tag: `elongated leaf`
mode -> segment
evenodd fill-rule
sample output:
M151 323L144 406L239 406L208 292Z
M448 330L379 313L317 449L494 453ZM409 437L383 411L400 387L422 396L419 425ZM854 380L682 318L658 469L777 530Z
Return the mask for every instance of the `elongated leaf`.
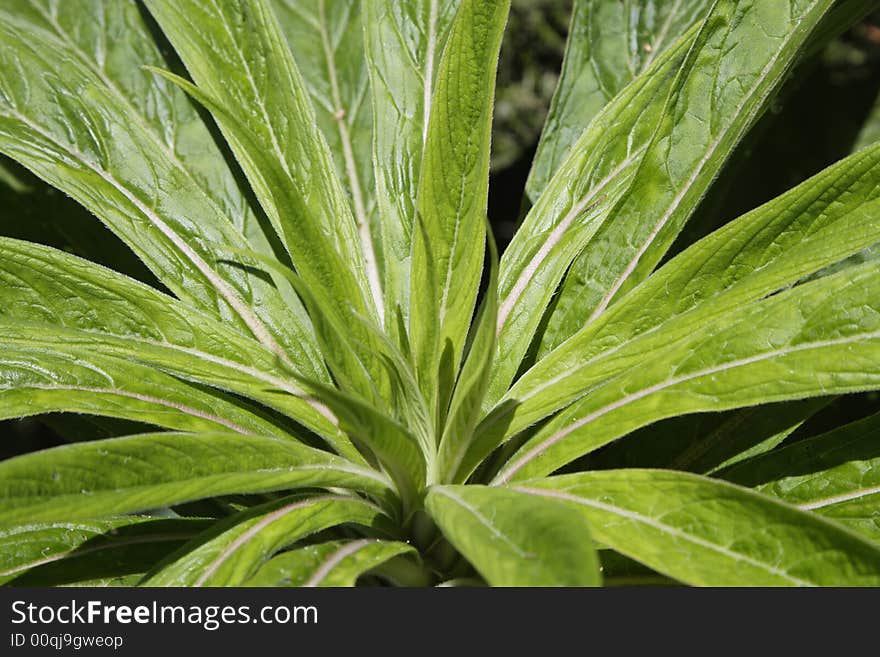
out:
M123 516L104 520L31 524L0 530L0 582L14 585L45 586L73 583L107 576L114 577L130 573L143 573L183 543L207 529L212 521L184 519L155 519L143 516Z
M819 517L745 489L695 475L667 471L630 469L626 470L573 474L526 482L513 489L540 498L565 503L578 510L589 524L596 540L669 576L691 585L718 586L876 586L880 580L880 549L856 534Z
M348 458L358 460L357 453L331 420L326 409L312 401L301 399L302 390L281 373L276 355L210 317L194 310L148 287L69 255L33 244L0 238L0 320L6 325L5 338L10 344L16 333L22 346L38 341L47 346L80 342L84 349L97 349L161 368L178 376L220 387L260 401L288 415L317 433ZM301 364L301 369L314 372L322 379L327 371ZM80 334L58 330L56 326L82 330ZM33 324L13 327L10 318Z
M7 525L29 522L69 520L141 511L219 495L263 492L301 487L342 486L379 494L387 492L389 484L380 474L324 452L289 441L255 436L215 433L196 434L158 433L70 445L10 459L0 463L0 497L3 501L0 524Z
M1 313L5 317L109 334L121 337L141 338L155 342L196 349L214 356L253 364L269 373L280 370L277 356L206 313L191 308L167 295L115 272L57 250L31 243L0 237L0 289ZM318 354L296 353L297 370L323 380L329 378Z
M337 587L353 587L360 576L398 555L414 552L414 548L406 543L366 539L343 542L320 543L289 551L272 558L244 583L245 586Z
M860 421L841 427L823 435L792 444L735 465L718 473L719 477L781 499L802 509L813 511L850 527L875 541L880 541L880 416L875 415Z
M573 148L544 193L528 214L502 257L499 284L498 350L487 402L495 402L507 391L533 339L553 295L571 263L582 250L629 188L666 105L666 100L676 76L691 66L692 62L687 56L697 32L693 30L669 51L660 56L652 67L651 74L637 78L620 93L600 114Z
M880 271L870 263L790 290L746 307L735 315L695 330L692 338L651 354L643 353L642 366L614 378L556 416L519 450L499 476L499 481L544 475L575 458L653 421L685 413L728 409L760 403L880 388Z
M766 108L774 91L785 77L805 43L832 4L832 0L797 0L790 3L762 0L747 4L730 0L720 0L709 15L704 32L706 40L697 50L695 67L679 79L673 91L672 102L644 158L636 182L569 271L541 342L543 351L549 351L602 313L610 304L650 274L699 203L736 144Z
M305 363L316 360L314 342L303 311L290 311L272 284L239 268L219 263L207 244L215 243L244 249L249 244L225 213L225 209L203 189L201 180L178 156L168 141L174 137L174 125L163 125L163 132L146 118L100 67L90 62L70 39L7 8L0 10L2 29L0 56L0 150L86 206L127 244L176 296L238 326L281 356L288 349ZM139 16L136 6L127 5L127 10Z
M294 272L281 266L281 271L290 281L313 313L317 335L340 389L293 373L294 378L337 415L348 432L352 434L389 468L403 495L406 507L412 503L425 482L426 467L435 449L434 434L427 417L428 413L417 387L414 373L394 344L377 325L371 324L370 320L356 315L352 318L374 336L392 385L393 401L383 399L369 374L354 354L348 328L342 325L332 313L324 313L322 306ZM399 414L390 414L384 409L389 406L396 411L403 409L403 420L409 420L407 427L401 424ZM260 257L259 262L278 268L278 264ZM365 388L371 395L366 398L357 392ZM357 379L348 378L353 373Z
M78 61L97 76L114 96L134 111L135 120L156 137L157 144L189 172L198 186L251 243L253 248L268 249L268 243L254 215L210 133L185 95L168 83L143 70L144 65L164 66L165 60L135 2L122 0L108 4L102 0L70 0L63 2L48 0L26 0L4 6L5 17L23 29L37 29L49 33L63 44L64 53Z
M262 206L282 240L301 276L311 288L327 296L327 301L344 315L351 309L370 316L382 307L381 290L368 224L358 226L349 209L326 142L317 127L311 101L268 0L257 0L250 3L150 0L146 4L181 57L199 89L186 89L212 112L250 182Z
M71 198L55 189L4 155L0 155L0 235L46 244L82 256L142 281L156 284L155 277L128 247L111 232L91 213ZM57 221L59 215L66 219L62 222Z
M575 334L563 346L543 358L518 381L479 431L497 436L485 439L490 444L500 439L499 433L510 436L573 401L593 386L640 363L644 355L691 336L695 326L728 314L736 315L742 306L783 288L875 242L880 236L880 188L875 180L880 169L880 148L872 148L843 160L785 194L738 219L683 252L598 319Z
M271 4L293 55L298 64L315 109L317 123L331 150L337 173L349 198L351 209L359 226L368 226L373 246L376 250L378 270L381 279L382 266L380 234L375 214L375 200L372 164L372 117L369 78L364 50L364 30L361 4L342 0L271 0Z
M42 323L8 322L0 319L0 331L4 336L0 343L14 353L47 354L47 363L54 362L63 368L63 359L96 352L111 359L95 361L110 363L105 372L121 377L130 362L132 372L142 372L147 378L154 377L155 399L151 401L174 409L175 398L180 405L195 384L205 384L219 389L212 397L203 391L198 397L206 408L215 408L214 416L203 416L220 426L159 425L182 429L246 428L248 432L302 439L304 434L280 419L258 418L265 413L254 408L247 412L247 405L230 398L225 392L256 400L296 419L319 434L331 447L350 460L363 462L359 453L339 428L337 419L327 407L286 377L266 372L239 361L213 356L199 350L149 340L118 337L93 332L64 329ZM139 399L124 383L115 396ZM198 418L198 406L180 406L177 410ZM113 391L91 383L95 394L114 397ZM173 386L160 397L156 383ZM134 390L147 389L146 383L134 383ZM80 369L75 368L65 376L74 378ZM53 408L49 410L77 410L77 407ZM158 369L155 375L142 364ZM30 356L28 362L38 363L38 357ZM130 410L126 418L139 417ZM100 412L102 407L95 404L93 412ZM109 413L117 407L112 404L105 411ZM177 383L166 373L183 380ZM64 371L59 384L63 392ZM90 435L87 440L104 436ZM37 407L29 412L40 412ZM86 371L87 380L93 380Z
M702 474L709 474L726 465L775 448L812 416L827 406L834 398L822 397L775 404L767 404L726 412L675 417L645 428L595 454L595 460L590 469L605 469L631 467L684 470Z
M302 379L302 385L313 392L315 396L323 400L338 417L347 434L376 456L379 462L385 467L396 484L404 506L404 514L408 514L412 509L425 483L432 453L422 450L417 438L412 431L359 397L342 392L331 386L325 386Z
M487 390L491 368L491 359L495 352L495 331L498 310L497 287L498 257L494 241L490 234L489 238L490 258L490 274L487 289L475 327L472 341L452 398L447 423L441 438L436 461L436 476L428 483L448 482L457 471L467 452L476 425L480 417L482 402Z
M422 156L433 102L436 73L453 18L461 0L364 0L363 5L364 40L372 93L375 175L377 206L381 228L386 306L385 324L390 335L397 335L398 325L407 326L410 309L410 272L413 232L416 228L416 204L422 165ZM402 345L405 336L397 336Z
M188 431L228 431L269 435L286 435L282 429L229 397L218 392L211 393L150 367L115 356L96 353L88 340L84 343L42 345L0 340L0 418L6 419L52 412L86 413L143 422L166 428Z
M447 538L469 561L492 586L595 586L600 584L599 563L588 526L581 518L581 514L551 500L524 494L513 489L471 486L435 486L430 489L426 501L426 508Z
M671 2L645 2L641 0L625 0L621 2L603 2L599 0L575 0L562 70L526 187L527 193L533 202L539 198L553 174L596 114L624 88L633 78L646 72L653 61L691 27L704 18L711 4L712 0L675 0Z
M419 381L438 417L438 426L442 421L461 358L477 295L484 257L492 105L499 50L510 4L509 0L463 0L454 22L440 65L428 123L418 193L418 225L412 246L412 293L410 307L410 333Z
M143 583L148 586L233 586L242 584L277 551L303 537L329 527L345 523L354 523L370 526L382 515L378 507L358 498L328 495L317 497L290 497L242 512L183 547L171 560Z

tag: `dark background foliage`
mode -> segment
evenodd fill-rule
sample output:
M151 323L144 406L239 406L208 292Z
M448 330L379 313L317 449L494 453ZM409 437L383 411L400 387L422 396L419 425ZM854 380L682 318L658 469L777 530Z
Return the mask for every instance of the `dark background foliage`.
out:
M880 10L837 38L823 51L800 65L771 108L736 152L673 251L788 189L863 145L880 139ZM571 0L514 0L498 75L489 205L490 220L501 249L508 243L525 210L522 201L525 182L556 83L564 49ZM8 160L0 158L0 234L47 244L75 253L155 285L155 279L133 255L85 209ZM138 432L144 428L132 423L97 418L45 416L0 422L0 458L74 440ZM873 393L837 399L798 430L789 440L810 435L880 410L880 395Z

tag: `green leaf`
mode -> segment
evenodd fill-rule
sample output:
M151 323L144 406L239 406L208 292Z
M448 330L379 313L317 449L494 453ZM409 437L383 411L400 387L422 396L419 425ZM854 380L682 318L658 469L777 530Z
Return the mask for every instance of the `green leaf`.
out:
M403 425L359 397L340 391L333 387L302 379L301 384L322 400L339 418L340 424L349 436L372 452L387 470L394 481L404 504L404 516L411 510L424 486L428 469L428 459L432 456L431 452L423 451L418 440L409 427Z
M556 290L571 263L593 236L632 184L640 162L662 116L670 89L677 75L693 65L688 55L697 32L693 30L669 51L660 56L653 66L651 75L641 76L628 85L598 116L571 151L543 194L525 218L502 257L499 281L498 353L496 357L487 402L495 402L506 392L531 344Z
M693 586L877 586L880 581L880 549L856 534L822 518L743 488L692 474L632 469L574 474L524 482L513 489L546 500L562 502L581 513L597 541L668 576Z
M365 48L372 93L374 174L384 262L385 326L391 336L396 335L402 345L407 337L399 334L398 323L408 327L410 307L410 274L413 234L416 227L416 203L421 175L423 149L432 108L437 70L453 19L460 5L460 0L366 0L362 3Z
M466 486L432 486L426 499L426 508L446 537L468 560L492 586L597 586L601 584L598 559L587 523L581 519L581 514L553 501L507 489L470 485Z
M511 436L582 396L584 392L640 363L645 355L690 337L699 326L727 315L734 319L742 308L880 240L880 188L875 184L880 167L880 148L871 148L843 160L781 196L734 221L687 249L591 324L584 327L559 348L544 357L520 378L479 429L484 455L505 436Z
M95 349L99 344L104 355L112 354L160 368L177 376L219 387L262 402L289 416L320 435L347 458L358 460L357 452L339 431L327 409L312 400L302 399L303 391L284 374L276 355L214 319L146 286L87 262L52 249L25 242L0 238L0 320L6 327L1 343L11 343L17 334L20 346L38 343L63 346L81 342L83 349ZM317 370L300 365L300 369L312 371L320 378L327 376L323 367ZM64 331L57 327L76 329L82 332Z
M186 96L167 82L143 70L142 65L164 66L165 59L136 3L124 0L109 4L101 0L76 0L59 3L48 0L27 0L4 7L5 18L24 29L44 31L59 41L65 55L79 62L101 80L117 100L131 110L135 121L155 136L156 143L188 171L199 188L242 233L253 241L254 248L268 248L268 243L253 212L207 128Z
M32 344L26 339L19 342L0 340L3 347L0 357L0 420L52 412L72 412L99 415L143 422L162 427L187 431L230 431L245 434L286 435L285 431L231 397L216 391L210 392L155 369L124 358L95 352L93 341L50 344Z
M541 343L544 354L606 311L609 306L650 274L705 194L735 146L769 104L773 93L785 78L814 29L832 5L832 0L796 0L787 4L772 0L759 0L749 3L722 0L715 5L704 26L703 41L696 46L694 67L678 79L672 92L670 105L642 161L635 183L569 270Z
M335 495L317 497L290 497L253 508L235 515L200 537L196 538L169 559L170 563L160 565L155 572L142 583L146 586L230 586L243 585L274 553L308 535L344 523L354 523L370 527L381 517L381 511L372 504L357 498Z
M184 129L171 122L157 125L145 116L100 66L90 62L71 38L18 12L24 2L0 12L0 150L87 207L137 254L169 289L184 302L197 306L253 335L284 359L287 351L310 354L303 363L317 359L308 323L301 309L289 309L290 298L284 299L270 282L241 269L217 262L216 255L206 245L214 243L244 249L249 243L228 216L235 214L204 190L204 184L214 184L213 178L205 181L177 156L173 140L176 129ZM125 5L125 12L135 21L141 21L136 5ZM158 117L173 111L161 102L156 111ZM163 95L164 81L154 94ZM217 179L218 191L225 185ZM173 103L187 103L183 97Z
M575 0L562 70L526 187L529 198L534 202L539 198L552 176L591 121L633 78L646 74L654 60L690 28L705 17L713 0L677 0L657 3L640 0L625 0L621 2L603 2L599 0Z
M397 556L415 551L413 547L405 543L385 541L374 539L361 539L344 542L320 543L285 552L271 559L257 571L255 575L244 582L245 586L253 587L268 586L310 587L353 587L359 577Z
M463 0L456 17L440 63L427 129L418 193L418 223L412 249L412 291L410 303L410 335L420 384L441 425L459 366L478 291L484 257L492 108L496 71L501 40L511 0Z
M0 496L4 501L0 524L7 525L28 522L70 520L141 511L219 495L264 492L302 487L347 487L379 495L389 492L389 482L379 473L350 463L336 456L287 440L222 433L185 434L179 433L157 433L70 445L0 461Z
M349 208L325 139L318 129L312 103L269 2L258 0L250 3L148 0L147 6L182 59L199 88L181 85L212 113L301 276L312 289L318 292L345 317L350 308L372 317L382 306L381 288L368 225L358 225ZM183 81L164 75L178 84Z
M212 520L158 519L142 516L124 516L94 521L65 521L31 524L0 530L0 584L10 584L14 586L55 586L103 577L117 577L124 574L145 572L156 562L208 527Z
M874 415L863 420L840 427L820 436L806 439L734 465L717 473L719 477L781 499L802 509L815 512L843 524L875 541L880 542L880 415Z
M466 454L472 438L474 429L481 415L481 407L488 386L493 356L495 352L495 331L498 309L497 287L498 255L494 240L490 233L489 237L490 259L490 274L487 288L478 317L474 325L473 336L465 362L454 390L447 421L439 446L436 463L436 471L430 483L455 481L453 478Z
M7 157L0 154L0 235L47 244L91 260L142 281L158 285L153 275L129 248L111 232L92 214L71 198L55 189ZM60 216L64 217L63 223L56 220Z
M330 148L338 175L348 196L353 214L359 226L369 226L372 244L376 249L378 269L381 279L382 259L378 251L381 247L376 213L372 164L372 113L370 105L370 83L364 51L364 33L361 4L342 0L271 0L271 4L293 55L298 64L314 106L317 123Z
M605 469L629 467L660 468L689 471L701 474L712 474L718 469L732 463L775 448L812 416L829 405L835 399L829 396L749 407L727 412L690 415L671 418L637 431L625 440L619 441L596 453L590 469Z
M566 463L637 428L663 418L695 412L721 410L771 402L880 388L880 271L872 263L787 290L714 322L691 328L691 337L652 352L641 352L639 366L609 380L560 413L521 448L496 478L501 482L546 474Z
M370 319L355 315L353 319L374 335L392 382L398 384L393 393L401 398L393 406L404 406L407 411L412 411L407 418L415 421L405 427L382 409L385 404L371 378L357 358L352 358L354 351L349 335L349 326L343 326L332 313L325 313L322 305L294 272L265 258L257 257L258 262L277 268L286 276L313 313L318 338L337 381L339 388L292 373L293 377L316 398L321 400L339 417L344 428L378 457L379 461L388 467L404 499L404 506L408 508L415 500L425 481L427 461L434 453L433 435L425 428L427 411L417 389L399 393L400 388L414 385L414 375L395 347L379 327L370 325ZM365 389L373 394L365 399L357 389ZM358 378L353 381L346 376L351 372Z

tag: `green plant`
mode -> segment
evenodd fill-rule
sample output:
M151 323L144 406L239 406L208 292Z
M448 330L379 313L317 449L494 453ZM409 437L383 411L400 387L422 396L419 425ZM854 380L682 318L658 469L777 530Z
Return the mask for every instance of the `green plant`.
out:
M868 248L880 241L880 146L869 146L663 261L724 165L796 66L871 7L863 1L576 2L565 65L526 191L534 204L499 262L485 224L495 68L509 0L178 0L29 0L0 6L0 151L82 204L130 248L164 287L149 285L58 250L11 238L0 238L0 412L5 419L52 412L106 417L103 440L81 441L0 462L0 580L14 584L111 583L183 585L415 584L572 585L670 580L695 585L880 585L880 415L789 445L784 439L835 395L880 388L880 269ZM603 469L628 445L661 467ZM145 434L132 421L162 428Z

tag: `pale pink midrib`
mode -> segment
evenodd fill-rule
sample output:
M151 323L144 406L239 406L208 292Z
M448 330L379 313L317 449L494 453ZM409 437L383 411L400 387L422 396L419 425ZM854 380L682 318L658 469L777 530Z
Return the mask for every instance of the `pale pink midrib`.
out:
M803 503L796 504L797 507L804 510L809 510L818 509L845 502L880 493L880 485L871 487L863 488L832 496Z
M496 526L477 509L456 495L445 489L441 488L434 489L435 494L440 494L450 499L474 516L488 531L503 542L507 544L521 557L528 557L529 555L518 545L505 534L500 531Z
M560 429L531 449L497 476L493 483L502 484L506 483L521 469L538 456L573 432L583 427L597 419L628 404L670 387L706 376L727 371L765 360L803 351L847 344L873 338L880 337L880 332L871 332L834 340L819 341L786 349L779 349L716 366L664 381L622 398Z
M433 72L436 47L436 31L438 16L438 0L430 0L429 11L427 45L426 51L425 74L423 78L422 139L422 145L425 146L427 139L429 120L432 108L433 90Z
M354 156L351 138L345 116L346 108L343 107L336 69L335 58L326 25L325 0L319 0L320 22L318 28L321 35L323 49L328 71L334 112L343 112L341 117L334 115L342 146L346 172L351 188L355 217L363 248L363 257L369 284L380 324L384 323L385 316L383 294L371 231L358 175L358 166Z
M293 183L295 179L289 166L288 159L282 150L275 124L271 120L263 96L259 91L250 64L240 48L234 47L235 52L245 72L254 100L264 119L263 124L266 128L271 140L272 149L286 176ZM209 0L220 18L220 22L223 26L224 30L232 43L236 45L236 40L227 21L226 16L215 0ZM270 22L273 18L277 27L277 19L273 14L269 18ZM295 78L295 72L290 70L290 77ZM277 213L277 208L275 208L279 223L281 222L281 217ZM373 293L372 286L372 278L368 283L371 287L371 294ZM287 239L287 235L282 235L283 241ZM291 62L294 67L296 62ZM289 246L285 245L289 252Z
M538 365L527 372L507 394L495 406L501 407L504 402L513 399L517 400L519 407L545 390L559 383L576 377L586 369L598 362L605 361L635 341L656 338L659 331L669 326L670 322L680 320L690 315L690 321L694 321L694 313L703 322L716 317L729 308L717 306L717 302L722 301L742 283L744 279L736 281L729 287L718 292L713 298L704 300L706 305L689 307L675 314L665 318L659 323L635 335L628 341L592 355L586 360L563 366L554 366L550 359L554 353L558 353L566 346L570 349L575 340L582 337L590 327L585 326L561 344ZM528 382L529 377L540 376L541 367L559 370L559 374L546 379L538 385L533 385L521 394L517 394L518 386ZM761 267L775 265L776 260L765 262ZM756 298L751 293L746 300ZM511 411L501 417L507 417ZM822 230L829 230L832 225ZM540 417L547 417L546 412ZM610 316L606 313L605 320ZM710 311L708 315L704 313Z
M678 12L681 4L681 0L676 0L655 39L653 44L647 44L651 45L651 49L642 66L638 74L643 74L649 67L658 53L660 47L667 37L673 21Z
M345 559L373 542L367 539L362 539L343 546L332 554L315 572L302 587L317 587L335 567Z
M537 252L521 272L509 294L499 308L496 326L496 336L500 334L504 327L510 314L539 268L562 238L576 218L584 211L601 200L600 193L630 164L640 155L644 147L633 152L583 197L579 202L575 204L559 224L555 226Z
M29 384L22 386L17 386L13 389L58 390L64 390L119 396L174 409L184 414L206 420L225 427L237 433L250 434L254 432L223 418L170 400L143 394L126 391L120 389L70 385Z
M671 526L639 513L608 504L555 490L541 489L519 486L512 486L511 488L523 493L565 501L591 507L614 514L635 522L644 524L662 532L685 540L738 561L742 561L748 564L801 586L815 586L811 582L794 577L787 572L710 542Z
M269 514L260 521L251 527L227 546L221 552L211 563L194 584L194 586L202 586L216 571L224 563L240 548L266 527L290 513L302 508L316 504L332 501L352 501L359 502L369 507L374 507L367 502L352 497L340 496L324 496L300 501L283 507Z
M167 349L196 357L200 359L232 370L238 373L247 375L264 382L278 387L292 396L302 400L334 425L338 427L338 420L329 408L320 402L310 397L301 389L289 381L280 378L259 369L196 349L168 342L154 340L136 336L122 336L81 329L74 329L86 334L90 334L122 340L123 339L153 347ZM155 367L163 369L161 365Z
M684 186L674 198L668 210L660 219L623 272L615 281L603 297L599 304L587 320L586 324L592 323L597 317L603 313L619 290L636 268L641 258L667 223L693 185L694 181L699 177L707 162L711 159L722 140L727 136L736 121L731 121L712 143L697 167ZM781 56L786 45L794 36L796 32L792 30L785 42L762 70L759 76L759 82L753 85L753 93L747 94L738 106L733 114L738 117L748 102L766 78ZM812 12L819 3L819 0L815 0L808 10L803 11L804 16ZM751 113L756 114L757 109Z
M70 37L57 22L55 18L49 14L38 4L31 0L27 1L45 18L64 42L78 55L80 59L132 113L136 117L141 128L151 139L169 160L173 162L179 172L192 181L195 188L199 190L207 203L215 212L217 216L225 218L225 214L220 208L217 203L194 177L170 146L161 140L140 110L134 106L129 98L117 84L98 66L94 63L78 45ZM276 341L277 350L272 347L273 340L263 343L277 355L286 359L286 354ZM255 332L256 337L262 341L261 336ZM271 339L271 335L266 329L266 334ZM252 331L254 327L248 326Z
M160 231L196 268L242 320L260 342L287 363L291 363L287 354L261 321L241 299L237 294L204 260L198 253L152 210L136 197L110 173L91 163L85 155L71 144L64 144L18 111L9 106L8 110L11 115L47 140L66 151L115 189Z
M206 189L198 182L180 159L175 151L157 135L154 127L150 125L146 117L132 102L115 81L108 77L104 70L91 59L68 34L51 14L46 13L42 6L32 0L27 1L45 18L54 29L57 34L78 56L83 64L94 73L121 102L126 105L136 118L143 131L150 136L159 149L174 163L180 173L191 180L194 186L201 191L206 201L215 211L218 217L225 217L225 213L220 208L215 200L208 194Z

